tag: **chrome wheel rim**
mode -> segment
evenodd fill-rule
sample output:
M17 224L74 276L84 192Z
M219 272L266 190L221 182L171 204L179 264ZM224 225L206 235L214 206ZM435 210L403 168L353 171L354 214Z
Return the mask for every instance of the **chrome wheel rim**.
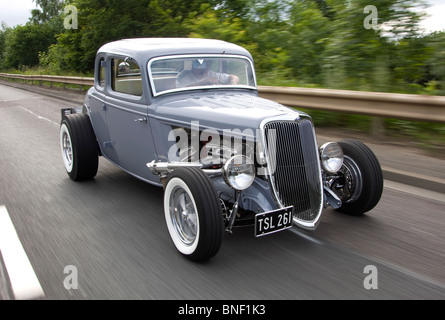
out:
M343 203L347 203L352 202L358 199L362 192L363 188L363 180L361 172L359 167L351 157L345 156L343 165L339 171L341 178L336 180L333 185L332 189L336 194L342 201Z
M67 171L67 172L71 172L73 169L73 147L72 142L68 128L65 124L62 124L60 132L60 143L62 156L64 165Z
M72 146L70 138L67 132L65 132L63 133L62 142L62 150L64 157L65 160L70 167L72 163Z
M193 244L196 238L198 230L198 218L197 211L193 202L190 196L187 191L182 188L177 186L172 190L170 198L169 207L170 215L172 224L177 235L179 239L184 245L189 246Z

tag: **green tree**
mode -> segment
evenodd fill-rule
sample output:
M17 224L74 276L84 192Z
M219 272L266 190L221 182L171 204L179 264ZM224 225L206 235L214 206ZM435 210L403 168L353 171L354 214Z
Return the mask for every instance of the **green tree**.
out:
M410 92L445 92L444 44L445 36L441 33L426 36L420 33L418 24L421 14L412 9L423 6L423 0L354 0L141 0L34 0L39 7L34 11L27 25L12 29L5 26L0 30L0 68L16 68L23 65L32 66L39 62L54 72L72 72L91 73L96 53L100 46L114 40L137 37L194 37L222 39L245 47L252 53L260 81L264 84L295 85L306 85L345 89ZM63 6L73 3L78 10L78 29L64 30L63 25ZM369 11L363 10L370 4L375 8L378 20L370 20ZM366 21L378 23L371 28L366 27Z
M247 0L214 0L209 4L214 8L223 16L233 18L245 19L249 17L250 8L257 2L261 2L263 1Z
M77 0L75 4L78 10L78 20L79 30L65 30L58 38L57 44L51 47L46 58L42 61L49 61L54 65L58 65L75 71L86 72L93 69L95 55L100 46L108 42L124 38L143 37L182 37L187 35L190 31L186 22L201 12L208 1L154 0L127 0L123 2L119 0ZM65 54L59 57L61 53Z
M287 19L288 4L284 1L262 1L256 1L251 8L249 19L246 24L247 29L252 42L256 44L257 49L255 55L257 70L259 74L259 78L269 82L278 78L286 80L291 76L288 66L289 56L291 48L290 41L292 36L290 26Z
M5 37L4 44L4 53L3 67L8 68L18 68L24 66L31 67L39 64L39 52L45 51L53 43L55 43L55 36L54 31L49 25L38 25L28 24L24 26L18 26L8 32Z
M5 24L7 23L2 22L0 32L0 70L6 68L4 59L6 47L6 38L11 29Z
M383 76L392 77L394 67L391 63L397 50L396 43L406 38L413 38L419 35L417 25L420 15L411 10L420 1L384 0L376 0L372 2L374 8L378 10L378 25L374 28L369 29L364 26L365 18L370 14L364 12L364 8L370 3L366 0L354 0L348 1L332 0L327 2L334 14L329 24L329 35L324 52L322 53L323 59L322 69L324 86L360 90L375 90L377 85L383 90L382 83L391 84L398 80L393 78L380 78ZM391 89L386 86L386 90Z
M405 84L405 88L420 89L428 82L428 74L427 66L428 60L431 56L433 50L429 45L429 43L422 38L412 37L414 38L406 38L402 39L395 44L393 49L391 62L393 67L392 69L395 80L399 84ZM418 93L414 91L413 93Z
M249 40L241 19L236 17L228 18L224 18L218 17L216 11L208 11L195 18L193 25L190 27L192 32L188 35L189 37L204 38L212 38L231 42L249 47Z
M290 12L289 20L291 27L291 36L289 41L290 55L288 64L292 69L292 73L294 77L305 83L321 83L321 79L323 60L323 54L326 49L326 45L329 40L332 31L333 23L324 14L322 9L316 1L304 0L293 3Z
M427 64L428 82L427 84L433 92L433 94L438 94L445 95L445 32L435 32L435 33L428 35L425 39L432 53L428 57Z
M71 1L59 0L33 0L41 9L36 8L31 11L31 15L30 21L35 24L48 22L52 20L56 17L58 17L64 5Z
M230 1L214 1L212 6L208 6L206 11L191 21L190 27L192 31L188 37L213 38L223 40L241 45L250 51L255 60L257 73L263 75L268 79L284 77L288 74L285 64L288 58L287 43L289 37L288 26L284 19L285 15L285 2L280 0L273 1L263 0L258 1L248 0L234 0Z

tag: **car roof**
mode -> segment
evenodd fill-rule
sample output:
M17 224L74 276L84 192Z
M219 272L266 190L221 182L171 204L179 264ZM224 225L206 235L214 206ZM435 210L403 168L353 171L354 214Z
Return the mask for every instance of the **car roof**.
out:
M145 63L152 58L156 57L183 54L228 54L243 55L252 58L249 52L242 47L222 40L191 38L134 38L132 39L125 39L108 43L104 45L99 49L98 53L106 53L115 54L132 57L138 61Z

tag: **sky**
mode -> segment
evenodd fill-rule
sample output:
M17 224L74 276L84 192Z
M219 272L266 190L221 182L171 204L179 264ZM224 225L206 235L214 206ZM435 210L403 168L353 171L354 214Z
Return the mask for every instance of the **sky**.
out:
M32 0L0 0L0 23L5 22L9 27L13 27L17 25L22 25L26 23L31 15L31 10L37 7ZM431 6L426 11L430 16L421 23L422 28L424 28L426 32L439 31L445 31L445 0L425 0ZM372 0L369 0L370 4L372 4Z
M13 27L20 24L21 25L25 24L31 16L31 10L36 8L35 3L31 0L0 0L0 23L5 22L9 27Z
M430 4L430 7L426 9L426 13L430 16L424 20L421 25L427 32L434 31L445 31L445 0L428 0L427 3Z

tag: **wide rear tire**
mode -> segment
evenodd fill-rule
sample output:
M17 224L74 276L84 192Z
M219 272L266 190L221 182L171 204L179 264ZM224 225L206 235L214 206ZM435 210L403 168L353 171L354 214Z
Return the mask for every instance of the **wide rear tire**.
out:
M90 120L87 114L71 114L63 117L60 128L60 144L62 153L62 157L65 168L70 178L75 181L85 180L94 178L98 170L98 160L99 154L95 134L91 125Z

